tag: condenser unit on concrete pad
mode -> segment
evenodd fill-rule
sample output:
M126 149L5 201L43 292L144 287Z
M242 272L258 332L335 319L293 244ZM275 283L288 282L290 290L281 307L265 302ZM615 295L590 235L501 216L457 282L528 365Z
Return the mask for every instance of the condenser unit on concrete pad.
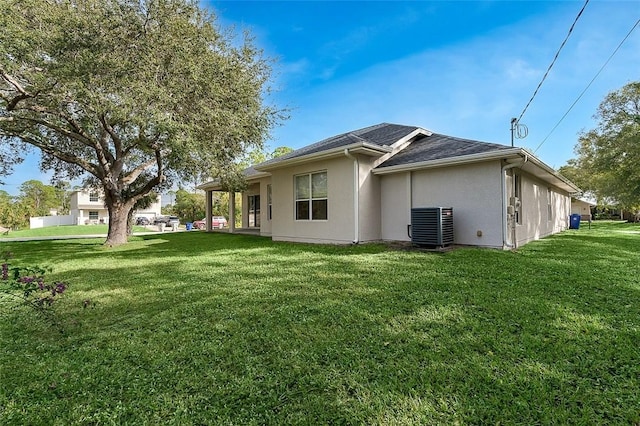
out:
M454 240L453 219L453 208L449 207L425 207L421 208L411 208L411 239L412 243L420 246L433 246L442 247L453 244Z

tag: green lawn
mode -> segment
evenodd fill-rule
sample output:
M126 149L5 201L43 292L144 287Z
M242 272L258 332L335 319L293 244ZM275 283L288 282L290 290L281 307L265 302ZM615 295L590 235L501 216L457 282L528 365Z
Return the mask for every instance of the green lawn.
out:
M66 225L62 226L55 226L32 229L18 230L0 234L0 239L5 238L45 237L56 236L96 235L102 234L107 235L108 231L108 225ZM133 226L133 233L151 231L143 226L142 226Z
M54 278L68 281L72 286L57 307L58 317L66 323L64 335L46 327L27 310L8 311L0 323L0 425L132 424L387 424L392 425L449 424L640 424L640 225L598 223L529 244L516 252L465 248L443 253L386 249L382 244L342 247L279 243L258 237L197 232L134 237L127 246L108 250L101 239L12 243L0 242L0 251L11 249L19 262L55 266ZM83 309L85 299L96 307Z

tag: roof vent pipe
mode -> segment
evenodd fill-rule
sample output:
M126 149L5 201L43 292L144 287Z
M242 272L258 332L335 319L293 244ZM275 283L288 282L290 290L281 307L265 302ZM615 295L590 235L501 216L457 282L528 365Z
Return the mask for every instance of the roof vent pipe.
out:
M357 158L350 153L348 147L344 151L345 156L353 160L353 165L354 195L354 235L353 244L359 244L359 162Z

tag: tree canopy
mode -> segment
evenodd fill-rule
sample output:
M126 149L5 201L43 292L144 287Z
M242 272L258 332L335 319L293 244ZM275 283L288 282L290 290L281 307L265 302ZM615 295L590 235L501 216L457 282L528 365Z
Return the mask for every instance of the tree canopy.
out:
M53 186L44 184L40 181L36 180L30 180L23 183L20 187L20 197L30 216L47 216L52 209L58 210L63 204L64 192L59 190Z
M624 208L638 208L640 204L640 82L632 82L606 96L600 105L594 117L598 120L597 128L581 133L575 151L578 157L560 171L575 180L584 189L593 192L599 200L614 200Z
M55 171L55 177L70 179L85 175L104 192L110 215L107 244L114 245L126 242L127 217L136 203L152 191L168 187L178 179L192 180L210 177L232 182L238 179L237 160L248 150L261 147L271 127L283 117L276 108L265 104L264 98L269 92L271 64L253 44L248 34L240 42L230 33L219 30L215 17L190 0L0 0L0 96L0 151L19 153L31 145L42 152L41 168ZM19 160L18 154L0 160L0 173Z

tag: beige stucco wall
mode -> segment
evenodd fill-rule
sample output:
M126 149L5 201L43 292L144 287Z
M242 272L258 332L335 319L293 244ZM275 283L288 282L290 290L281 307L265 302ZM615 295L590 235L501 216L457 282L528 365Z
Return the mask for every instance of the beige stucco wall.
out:
M454 244L503 248L503 224L502 163L498 160L472 164L384 175L374 175L370 172L372 164L371 158L358 155L359 169L359 213L358 218L359 232L356 236L354 209L354 161L346 157L304 164L273 171L271 176L254 182L243 195L243 227L247 226L248 195L261 195L261 235L269 235L275 240L304 242L349 244L356 240L363 242L380 240L395 241L410 241L407 231L412 207L452 207L454 212ZM569 194L551 186L552 216L548 215L548 184L519 170L522 177L521 224L516 225L516 240L518 246L568 228L571 203ZM294 175L327 171L328 199L328 219L320 221L295 221L294 186ZM273 218L268 221L267 184L272 184ZM512 194L511 169L506 179L507 201ZM511 241L511 231L506 238Z
M522 179L522 188L521 207L522 217L521 224L516 224L516 237L517 245L520 246L528 242L539 239L564 230L568 228L571 208L571 200L569 194L558 189L559 188L550 187L549 184L525 173L521 173ZM551 217L549 217L548 210L548 189L551 189Z
M452 207L454 219L454 244L493 247L502 247L502 202L500 172L500 163L496 161L482 163L388 175L382 176L382 239L387 240L410 241L406 228L410 223L410 209L416 207Z
M315 162L273 171L271 176L273 205L273 217L271 225L271 235L274 240L290 241L346 244L353 242L355 235L354 229L353 168L353 161L345 157ZM321 221L301 221L295 220L294 190L294 175L321 171L327 171L328 199L328 219ZM266 199L266 187L263 194Z
M358 241L363 242L377 241L381 240L381 194L380 177L373 174L371 172L375 158L361 155L358 156L359 172L359 232Z
M410 241L407 232L407 226L410 222L411 199L410 190L411 186L410 182L411 176L410 172L393 174L380 176L381 204L381 239L391 241Z

